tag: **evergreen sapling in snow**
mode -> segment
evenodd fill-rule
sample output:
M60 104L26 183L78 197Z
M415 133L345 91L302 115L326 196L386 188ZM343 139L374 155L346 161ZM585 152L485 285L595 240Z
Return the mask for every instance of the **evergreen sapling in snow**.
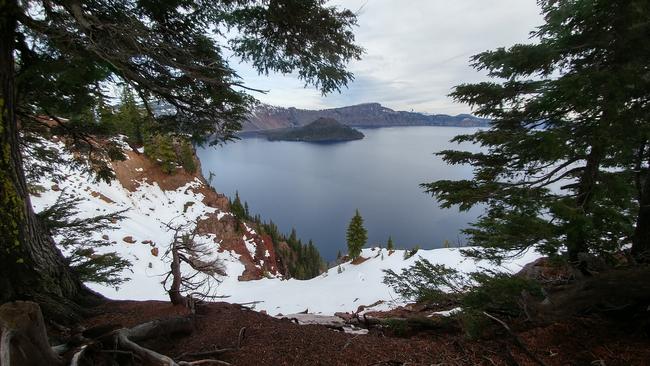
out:
M362 248L364 247L367 241L367 232L363 225L363 220L357 208L354 215L349 224L347 231L347 239L348 251L350 258L354 260L360 256Z

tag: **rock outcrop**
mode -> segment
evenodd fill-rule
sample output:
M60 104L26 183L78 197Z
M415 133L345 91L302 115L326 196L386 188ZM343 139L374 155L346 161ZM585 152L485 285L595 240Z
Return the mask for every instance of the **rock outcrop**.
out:
M252 228L252 224L243 221L230 214L229 200L226 196L217 192L210 186L202 175L199 168L196 173L189 173L180 168L172 174L165 174L158 165L143 154L130 150L125 152L127 156L126 160L113 162L112 166L121 185L133 192L142 184L156 184L162 189L168 191L176 190L198 180L199 184L194 184L187 188L185 193L193 193L202 195L202 203L206 206L218 209L219 214L209 213L197 223L198 233L202 235L214 235L215 245L219 245L219 251L231 251L239 255L240 262L244 265L245 269L238 279L243 281L260 279L267 275L284 276L288 273L282 271L285 267L276 255L271 237L258 235ZM193 206L193 202L188 201L183 205L187 207ZM195 163L199 164L198 158Z

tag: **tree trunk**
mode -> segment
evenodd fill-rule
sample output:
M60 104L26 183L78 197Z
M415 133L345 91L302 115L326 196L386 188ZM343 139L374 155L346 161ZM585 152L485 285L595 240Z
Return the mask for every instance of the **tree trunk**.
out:
M631 252L636 261L642 263L646 263L650 262L650 173L646 173L643 185L640 187L639 202L639 210L637 218L636 226L633 238L633 243Z
M79 299L101 298L84 287L78 279L72 274L52 239L46 233L36 217L31 205L23 168L23 164L19 148L19 134L15 112L16 108L14 76L14 45L16 38L16 17L19 10L16 0L0 0L0 89L0 241L0 303L16 300L32 300L40 304L46 316L51 316L60 321L75 320L80 314Z
M53 352L48 340L42 313L37 303L18 301L16 302L6 303L0 307L0 322L2 325L2 341L0 347L0 363L2 366L51 365L59 365L63 363L59 356Z
M576 200L576 217L570 223L567 233L567 247L570 262L577 264L580 268L580 261L579 254L588 252L587 234L586 227L588 218L589 208L593 195L593 190L597 182L602 154L599 147L594 144L591 151L588 155L585 168L580 178Z
M172 257L171 267L172 283L168 292L172 304L177 305L185 305L185 299L180 292L180 288L182 280L182 274L180 268L180 260L177 249L176 244L176 237L173 242L171 251Z

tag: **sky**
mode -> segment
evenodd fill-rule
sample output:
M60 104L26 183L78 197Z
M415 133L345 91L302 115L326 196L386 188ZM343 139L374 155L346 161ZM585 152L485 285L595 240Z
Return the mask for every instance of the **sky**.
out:
M294 75L258 75L250 66L234 61L232 65L249 87L268 90L267 94L253 94L262 102L277 106L310 109L332 108L376 101L391 109L431 113L459 114L471 112L469 106L457 103L447 96L457 84L488 80L484 72L474 70L470 65L470 57L475 54L500 47L529 42L530 32L543 23L536 0L331 0L328 4L347 8L358 13L358 26L354 30L356 41L366 51L361 60L350 63L348 69L354 73L356 79L339 93L335 92L324 97L314 87L307 87Z

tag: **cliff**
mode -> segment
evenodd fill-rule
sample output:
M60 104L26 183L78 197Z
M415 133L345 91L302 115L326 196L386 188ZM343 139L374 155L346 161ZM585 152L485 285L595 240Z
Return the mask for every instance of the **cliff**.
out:
M111 162L117 178L109 183L96 181L88 172L65 165L57 167L66 179L60 180L47 176L41 177L38 184L41 189L32 195L32 202L37 212L53 204L63 194L79 199L78 215L81 219L124 210L124 219L116 223L117 228L95 233L96 238L113 244L96 251L115 252L132 263L132 267L121 274L123 278L134 279L121 285L120 290L92 283L90 287L109 297L125 299L134 298L166 298L159 274L166 272L169 267L165 254L173 236L167 224L196 226L197 240L210 247L210 256L223 262L222 281L245 281L266 278L284 278L287 274L286 266L276 254L275 248L281 243L274 243L270 237L256 232L253 225L236 217L230 210L228 198L211 188L197 168L197 173L189 173L180 167L171 175L163 172L158 164L140 152L123 144L127 160ZM58 152L63 159L72 160L72 154L57 139L47 144Z
M327 118L334 119L345 125L355 127L419 126L449 126L468 127L487 126L489 121L484 119L465 114L454 116L442 114L427 114L394 110L384 107L378 103L363 104L338 108L319 110L310 110L278 107L262 104L256 107L249 117L243 124L243 131L255 131L303 126L319 118Z

